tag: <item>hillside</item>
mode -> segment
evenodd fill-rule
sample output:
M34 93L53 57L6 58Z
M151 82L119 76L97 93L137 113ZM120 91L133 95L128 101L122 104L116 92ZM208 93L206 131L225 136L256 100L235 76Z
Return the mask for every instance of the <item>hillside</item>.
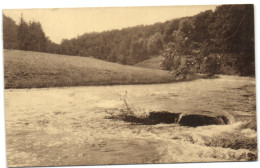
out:
M136 64L135 65L135 66L140 67L147 68L162 69L164 68L160 65L162 61L163 57L161 56L156 56L158 57L153 57L147 60L145 60Z
M140 84L161 83L172 82L173 80L171 74L167 71L155 69L147 69L145 68L128 66L87 57L71 56L52 54L38 52L14 50L4 50L5 88L34 88L49 87L72 86L102 85L129 84Z
M172 61L179 56L185 56L189 55L193 57L186 63L191 65L202 60L207 60L205 68L202 72L199 68L200 73L217 74L231 74L238 74L242 76L254 76L255 72L254 16L254 5L248 5L222 5L217 7L214 11L208 10L192 16L172 19L162 23L158 22L151 25L138 25L120 29L109 30L101 32L89 32L70 39L63 39L60 44L53 43L45 34L40 22L34 21L26 22L21 16L19 25L16 25L13 19L7 16L3 16L3 36L5 49L13 49L42 52L74 56L90 57L106 61L120 63L124 65L138 65L146 67L150 62L142 64L141 62L152 58L159 55L164 55L164 60L161 65L166 69L178 71L179 67ZM228 70L220 70L218 65L224 66L229 65ZM191 71L187 69L183 72Z

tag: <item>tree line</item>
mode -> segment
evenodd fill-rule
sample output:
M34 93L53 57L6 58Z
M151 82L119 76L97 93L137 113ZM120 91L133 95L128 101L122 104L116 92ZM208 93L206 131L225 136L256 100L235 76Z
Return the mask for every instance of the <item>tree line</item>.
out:
M43 30L40 22L32 21L28 23L24 20L22 16L21 16L20 20L19 25L16 25L15 21L9 17L3 15L3 33L4 49L15 49L28 51L49 52L54 53L59 47L59 45L52 42L45 34Z
M118 63L132 65L155 56L164 55L162 65L165 69L175 71L175 74L186 74L193 71L200 72L205 72L211 74L218 73L222 73L226 74L232 72L241 75L254 75L254 12L253 5L223 5L217 7L215 11L208 10L191 17L187 17L170 20L163 23L156 23L152 25L142 25L116 30L106 31L98 33L86 33L80 36L70 39L63 39L61 44L55 44L45 35L39 22L32 22L26 23L21 16L20 24L17 26L11 18L3 16L4 44L4 48L36 51L77 56L93 57L95 58Z

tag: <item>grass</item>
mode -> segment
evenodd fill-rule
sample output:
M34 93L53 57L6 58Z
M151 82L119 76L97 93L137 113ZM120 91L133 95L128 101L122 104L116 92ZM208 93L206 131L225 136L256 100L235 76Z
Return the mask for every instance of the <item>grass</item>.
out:
M77 86L100 85L136 84L149 84L174 82L174 80L171 74L167 71L156 69L151 69L138 67L128 66L87 57L71 56L44 53L28 51L12 50L4 50L4 68L5 88L37 88L54 87Z
M123 101L123 106L122 104L121 108L109 109L106 110L106 113L110 115L109 116L104 118L108 119L117 120L122 120L122 121L134 123L139 124L144 124L149 125L154 124L148 117L147 113L141 109L136 107L133 105L128 103L127 100L127 93L126 91L125 95L121 96L121 100Z
M161 69L163 69L162 65L161 67L160 64L162 61L163 57L161 56L156 56L158 57L153 57L147 60L145 60L134 65L134 66L146 68Z

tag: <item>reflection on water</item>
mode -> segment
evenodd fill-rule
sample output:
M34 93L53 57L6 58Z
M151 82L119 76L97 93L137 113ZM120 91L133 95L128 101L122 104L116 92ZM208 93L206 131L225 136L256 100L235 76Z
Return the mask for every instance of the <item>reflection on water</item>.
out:
M37 166L70 165L117 164L150 163L162 163L185 162L254 160L257 152L255 148L256 143L255 118L256 113L255 90L255 79L247 77L222 76L217 79L203 79L194 81L168 84L150 85L109 86L32 89L5 90L5 99L8 166ZM133 106L137 109L136 113L148 113L152 111L165 111L177 113L187 113L198 114L209 113L226 116L233 122L229 125L215 125L199 127L184 127L177 124L137 125L121 121L105 119L109 115L107 111L120 109L124 104L122 97L126 99L128 104Z

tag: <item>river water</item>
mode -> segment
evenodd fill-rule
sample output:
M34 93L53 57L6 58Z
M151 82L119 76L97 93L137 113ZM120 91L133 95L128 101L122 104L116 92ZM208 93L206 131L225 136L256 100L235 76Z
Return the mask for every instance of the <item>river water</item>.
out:
M202 162L215 161L244 161L256 156L258 150L253 146L256 141L256 131L248 127L248 123L254 124L256 116L255 87L255 79L249 77L221 76L215 79L200 79L195 81L164 84L142 85L98 86L36 89L11 89L5 90L5 103L8 167L25 166L45 166L78 165L125 164L148 163ZM165 111L177 113L201 114L208 113L227 116L231 123L227 125L214 125L194 127L179 126L178 124L165 124L147 125L130 123L119 120L107 119L112 115L116 115L125 106L124 99L135 111L136 115L145 115L152 111ZM238 141L243 141L239 144L253 142L244 146L233 145Z

